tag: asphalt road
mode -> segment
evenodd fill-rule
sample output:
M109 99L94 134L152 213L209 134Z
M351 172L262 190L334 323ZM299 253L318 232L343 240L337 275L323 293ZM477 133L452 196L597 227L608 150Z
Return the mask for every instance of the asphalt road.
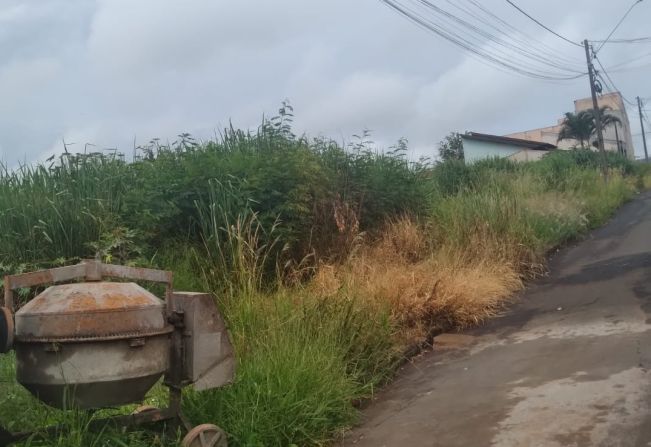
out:
M433 350L406 366L395 381L364 412L363 424L346 437L343 446L393 447L424 446L462 447L651 446L651 373L648 369L651 365L651 193L644 193L622 208L609 224L593 233L578 245L562 250L551 259L549 277L532 285L509 312L481 328L461 334L445 334L437 338Z

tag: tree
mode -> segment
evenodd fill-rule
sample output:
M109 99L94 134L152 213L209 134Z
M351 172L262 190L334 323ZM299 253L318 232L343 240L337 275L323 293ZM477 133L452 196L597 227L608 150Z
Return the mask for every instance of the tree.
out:
M581 148L585 149L590 140L597 132L595 114L593 109L582 111L577 113L567 112L563 121L561 130L559 133L557 141L566 140L575 140L579 141ZM606 106L599 108L598 112L601 118L603 128L622 122L619 118L607 112L610 108Z
M439 142L439 146L438 149L440 158L444 161L451 160L464 160L463 141L460 133L452 132L446 136L443 140Z
M611 125L617 124L621 124L621 120L616 116L607 112L611 108L607 106L604 106L599 109L599 112L603 128L605 128ZM593 117L593 109L588 111ZM595 128L593 133L596 133L596 123Z
M562 126L557 139L557 143L563 140L575 140L579 141L581 148L585 150L586 144L589 141L594 129L594 118L591 112L585 111L581 111L577 113L567 112L563 121Z

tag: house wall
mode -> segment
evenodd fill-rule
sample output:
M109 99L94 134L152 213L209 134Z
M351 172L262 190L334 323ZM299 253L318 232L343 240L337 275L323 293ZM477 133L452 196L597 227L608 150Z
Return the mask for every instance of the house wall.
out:
M522 149L522 150L510 156L509 158L515 161L526 162L539 160L550 151L538 150L526 149Z
M560 125L556 125L547 127L514 133L505 136L509 137L552 144L562 149L569 149L575 142L564 140L557 142L558 137L561 127Z
M548 151L532 150L528 148L521 147L492 142L479 141L471 138L466 138L462 135L464 151L464 158L467 163L471 163L484 159L497 157L506 158L510 158L516 161L533 161L541 158Z

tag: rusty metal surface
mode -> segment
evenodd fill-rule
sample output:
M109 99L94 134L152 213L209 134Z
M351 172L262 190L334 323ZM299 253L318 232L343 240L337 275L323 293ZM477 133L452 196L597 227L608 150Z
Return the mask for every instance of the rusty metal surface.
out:
M11 275L5 276L4 285L4 301L3 305L9 309L14 310L14 290L21 288L32 287L39 285L52 284L58 282L62 282L85 278L87 266L83 264L76 265L45 270L38 271L16 275Z
M103 277L108 277L147 281L171 284L173 279L173 273L169 271L157 270L153 269L132 267L106 264L101 264L101 273Z
M0 307L0 353L4 353L9 352L13 346L14 342L14 338L15 330L13 316L11 312L8 308L4 307Z
M104 264L95 260L85 260L81 264L21 274L4 276L4 306L14 310L14 290L21 288L39 286L84 279L88 281L99 281L104 277L110 277L123 279L140 280L167 284L167 296L171 295L173 273L169 271Z
M129 339L127 340L139 339L161 335L171 334L175 329L169 325L159 330L150 331L128 332L90 336L85 337L81 336L69 337L30 337L22 336L20 339L20 343L66 343L70 342L81 343L86 343L119 340Z
M5 287L14 290L20 288L30 287L38 285L48 284L85 278L87 266L84 263L76 265L37 271L18 275L10 275L5 277Z
M18 381L33 394L49 405L59 408L75 406L82 409L107 407L142 401L146 393L160 378L168 368L170 351L169 334L162 334L157 336L138 339L138 343L131 343L129 339L106 341L95 343L72 342L52 344L44 343L17 343L15 347L16 355L16 376Z
M181 442L181 447L228 447L227 434L219 427L213 424L202 424L191 429L183 439Z
M125 333L147 333L163 330L167 325L165 315L165 304L151 293L134 283L93 282L51 286L20 309L15 315L16 333L16 340L64 338L62 339L113 336Z
M235 369L235 358L233 349L225 323L219 312L212 296L208 294L183 292L175 292L172 296L172 305L175 311L183 311L184 319L184 342L185 362L184 375L187 380L193 383L195 389L202 390L214 388L225 385L233 380Z

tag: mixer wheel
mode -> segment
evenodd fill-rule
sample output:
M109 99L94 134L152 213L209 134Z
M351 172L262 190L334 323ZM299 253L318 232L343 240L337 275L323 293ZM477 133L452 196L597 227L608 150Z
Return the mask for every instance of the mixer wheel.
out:
M212 424L203 424L193 428L183 439L181 443L182 447L227 447L227 436L225 432L217 426Z
M14 337L14 322L12 313L10 309L6 307L0 307L0 353L4 353L9 352L13 345Z

